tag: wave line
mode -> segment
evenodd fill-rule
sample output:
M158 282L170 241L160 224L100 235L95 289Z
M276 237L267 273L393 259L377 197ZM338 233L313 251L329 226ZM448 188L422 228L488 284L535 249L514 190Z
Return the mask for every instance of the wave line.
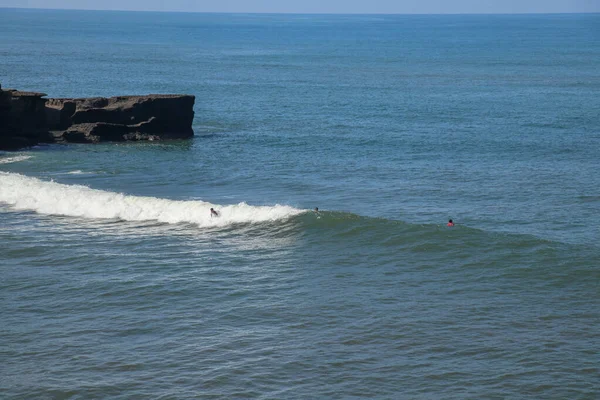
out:
M254 223L286 219L307 211L283 205L265 206L252 206L245 203L223 206L201 201L187 201L150 197L136 196L94 189L79 185L69 185L43 180L14 173L0 172L0 202L8 204L13 210L26 210L48 215L57 215L97 219L116 219L128 221L156 221L173 224L178 223L193 223L202 227L215 226L225 226L237 223ZM220 216L211 219L210 212L211 207L218 209Z

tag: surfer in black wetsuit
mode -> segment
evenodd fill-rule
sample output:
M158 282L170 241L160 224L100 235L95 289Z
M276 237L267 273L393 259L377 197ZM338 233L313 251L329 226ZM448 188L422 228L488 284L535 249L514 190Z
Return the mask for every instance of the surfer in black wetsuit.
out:
M318 207L315 207L314 211L313 209L314 214L318 220L319 219L321 218L321 215L319 211Z
M218 217L219 215L219 213L215 210L212 208L210 208L211 215L211 219L214 215L214 217Z

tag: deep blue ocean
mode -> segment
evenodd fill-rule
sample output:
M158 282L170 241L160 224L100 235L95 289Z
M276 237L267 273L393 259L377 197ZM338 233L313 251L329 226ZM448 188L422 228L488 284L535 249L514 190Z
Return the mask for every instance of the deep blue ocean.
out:
M600 390L600 15L260 15L59 11L0 9L0 83L2 87L47 93L49 97L82 97L161 93L195 94L194 140L100 145L45 145L23 151L0 153L0 399L349 399L599 399ZM210 218L210 206L222 212L220 218Z

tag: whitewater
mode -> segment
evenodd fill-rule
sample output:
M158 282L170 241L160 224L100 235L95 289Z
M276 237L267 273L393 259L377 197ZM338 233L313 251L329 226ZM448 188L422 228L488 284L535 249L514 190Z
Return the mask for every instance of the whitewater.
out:
M32 158L32 156L20 155L16 156L14 156L4 157L0 158L0 165L14 163L27 160Z
M251 223L280 220L292 217L306 211L283 205L265 206L252 206L242 202L234 205L219 205L197 200L191 201L172 200L159 198L134 196L93 189L82 185L68 185L12 173L0 172L0 202L8 205L14 210L25 210L45 214L100 219L115 219L127 221L155 221L172 224L181 223L192 223L202 227L220 227L240 223ZM210 208L218 209L219 217L211 217Z

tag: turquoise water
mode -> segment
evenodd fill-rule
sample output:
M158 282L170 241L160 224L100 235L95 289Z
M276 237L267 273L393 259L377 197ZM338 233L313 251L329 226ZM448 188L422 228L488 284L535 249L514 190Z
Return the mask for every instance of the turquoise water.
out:
M13 399L162 398L349 398L466 399L543 398L596 399L600 394L597 345L600 341L600 180L598 176L600 147L600 15L480 16L306 16L0 10L0 83L5 87L46 92L51 97L162 93L196 94L195 138L191 141L121 144L46 146L0 156L0 397ZM209 207L220 209L222 217L210 219ZM444 226L449 217L459 223L452 229Z

